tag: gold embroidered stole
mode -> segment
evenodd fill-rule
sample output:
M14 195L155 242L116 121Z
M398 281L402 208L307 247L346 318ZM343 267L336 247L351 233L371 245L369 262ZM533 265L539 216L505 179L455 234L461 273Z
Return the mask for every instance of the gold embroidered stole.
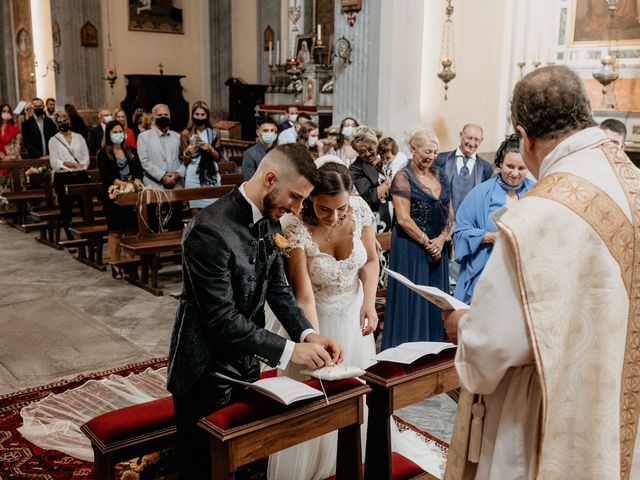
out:
M550 174L532 188L526 195L550 199L567 207L587 222L599 235L620 267L623 279L629 298L629 310L620 401L620 457L621 479L625 480L629 478L637 432L638 421L640 410L640 361L640 175L623 151L610 142L600 146L623 188L631 209L633 224L629 221L619 206L603 191L591 183L575 175L564 173Z

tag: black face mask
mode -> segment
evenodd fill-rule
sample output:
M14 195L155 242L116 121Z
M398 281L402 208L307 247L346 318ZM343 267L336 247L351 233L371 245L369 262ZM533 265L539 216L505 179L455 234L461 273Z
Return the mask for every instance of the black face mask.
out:
M47 109L47 111L51 116L55 111L55 109Z
M193 118L193 123L197 126L202 126L206 124L207 123L207 119L205 118Z
M168 117L157 117L155 121L156 126L161 129L164 129L170 126L170 118Z
M66 132L70 130L70 123L68 122L63 122L65 123L61 123L58 125L58 129L62 132Z
M44 108L34 108L34 114L37 116L42 116L44 113Z

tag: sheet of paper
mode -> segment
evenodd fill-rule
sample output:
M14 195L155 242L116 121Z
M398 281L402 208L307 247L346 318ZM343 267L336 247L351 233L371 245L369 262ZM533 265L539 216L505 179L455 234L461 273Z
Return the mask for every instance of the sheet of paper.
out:
M456 348L454 344L446 342L407 342L396 347L390 348L381 352L374 357L374 360L381 361L388 361L396 363L409 364L428 354L437 354L448 348Z

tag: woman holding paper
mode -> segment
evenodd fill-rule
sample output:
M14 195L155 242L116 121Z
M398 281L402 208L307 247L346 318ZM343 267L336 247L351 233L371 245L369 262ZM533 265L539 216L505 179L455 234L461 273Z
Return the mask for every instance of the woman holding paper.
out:
M501 144L496 154L495 163L500 170L498 175L476 186L465 198L457 210L454 230L452 234L456 261L461 264L455 292L455 297L466 303L470 303L475 285L489 258L496 238L497 228L491 217L493 212L516 201L530 189L535 182L525 177L528 171L522 159L519 148L519 141L515 135L510 135Z
M444 245L449 236L452 214L449 183L444 172L433 165L438 151L438 139L434 134L421 128L416 128L407 135L406 142L412 154L412 160L394 176L391 191L397 223L393 226L389 268L403 275L418 285L434 286L448 292L448 255ZM382 341L382 350L407 342L418 341L442 341L444 337L440 309L398 282L389 277L385 313L385 325Z

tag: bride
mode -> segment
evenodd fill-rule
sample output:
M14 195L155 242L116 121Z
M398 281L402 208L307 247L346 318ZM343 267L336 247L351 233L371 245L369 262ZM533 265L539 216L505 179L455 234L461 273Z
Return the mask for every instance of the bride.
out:
M304 202L300 218L289 214L282 221L284 233L291 249L287 263L287 274L298 303L316 330L335 339L343 348L345 364L365 368L371 365L376 354L373 334L378 322L375 306L375 299L379 270L379 262L376 250L372 211L362 198L350 195L353 185L350 173L338 157L328 155L315 160L321 182ZM290 448L271 456L269 462L268 479L325 479L335 472L337 436L335 432ZM281 327L272 315L268 315L268 329L280 331ZM300 378L298 372L288 369L284 374Z

